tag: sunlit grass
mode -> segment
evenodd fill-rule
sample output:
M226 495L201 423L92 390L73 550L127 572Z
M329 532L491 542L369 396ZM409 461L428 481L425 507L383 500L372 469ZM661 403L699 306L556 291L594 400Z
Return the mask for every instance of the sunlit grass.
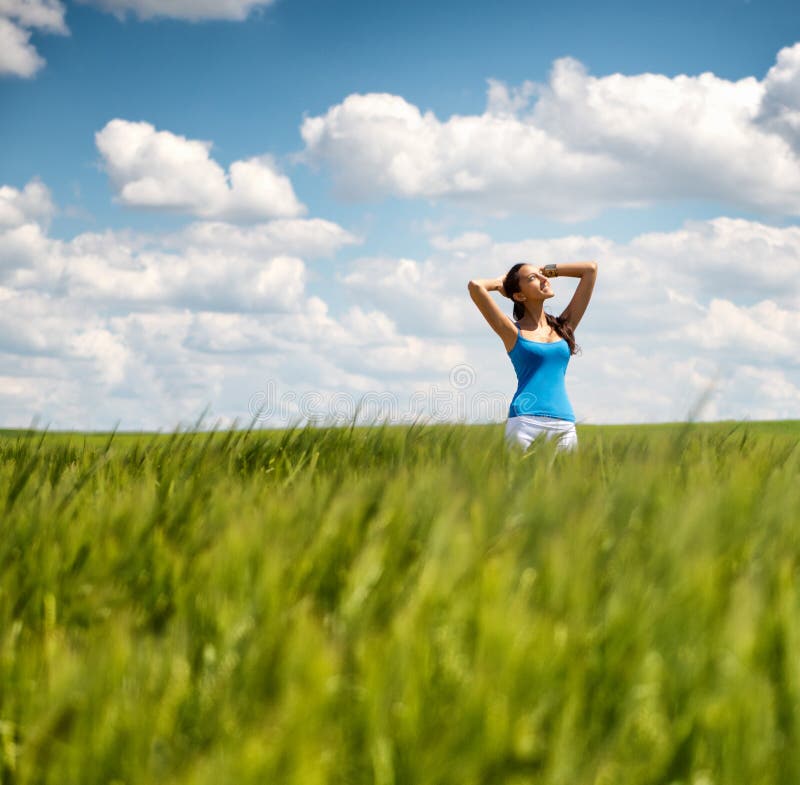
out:
M140 783L218 785L505 783L745 785L800 782L800 446L800 421L779 423L681 423L665 426L578 426L579 451L567 455L540 441L522 458L506 451L501 426L427 425L199 433L82 435L8 431L0 437L0 782L18 785Z

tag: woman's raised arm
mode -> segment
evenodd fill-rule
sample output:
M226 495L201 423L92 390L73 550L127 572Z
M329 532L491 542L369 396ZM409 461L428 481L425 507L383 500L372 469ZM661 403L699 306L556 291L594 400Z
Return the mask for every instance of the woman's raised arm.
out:
M471 298L492 328L500 337L506 345L513 343L517 334L517 329L511 320L500 308L489 293L498 290L504 297L508 297L503 289L503 277L493 279L474 279L469 281L468 288Z
M587 308L591 298L597 275L598 267L596 261L587 261L560 264L556 264L556 272L558 277L580 277L580 281L569 303L561 314L561 318L567 321L574 331Z

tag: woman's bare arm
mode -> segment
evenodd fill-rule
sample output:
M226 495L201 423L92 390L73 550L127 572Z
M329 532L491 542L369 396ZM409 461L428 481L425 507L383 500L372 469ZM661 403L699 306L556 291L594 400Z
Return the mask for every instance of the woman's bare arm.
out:
M556 265L557 277L580 277L580 281L569 303L561 314L561 318L565 318L574 331L584 314L591 298L597 275L598 264L593 261L584 261L586 262L560 263Z
M507 296L502 286L502 278L494 279L474 279L469 281L468 288L471 298L492 328L500 337L506 346L512 345L516 338L517 330L510 318L503 312L491 296L490 292L499 291L503 296Z

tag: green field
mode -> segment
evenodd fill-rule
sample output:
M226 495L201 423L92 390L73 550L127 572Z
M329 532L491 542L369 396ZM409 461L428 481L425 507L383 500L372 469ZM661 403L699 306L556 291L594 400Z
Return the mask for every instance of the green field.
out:
M551 785L795 785L800 782L800 421L642 426L578 426L579 451L557 454L553 442L537 442L525 457L507 453L501 426L428 425L195 433L90 435L25 431L0 434L0 783L19 785L322 785L458 785L544 783Z

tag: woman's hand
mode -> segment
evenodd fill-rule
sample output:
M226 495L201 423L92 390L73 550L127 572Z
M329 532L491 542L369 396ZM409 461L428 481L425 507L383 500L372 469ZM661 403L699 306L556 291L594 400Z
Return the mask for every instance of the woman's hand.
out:
M482 288L489 292L494 291L500 292L504 297L508 297L503 286L504 277L499 277L494 279L472 279L469 283L470 288L477 286Z

